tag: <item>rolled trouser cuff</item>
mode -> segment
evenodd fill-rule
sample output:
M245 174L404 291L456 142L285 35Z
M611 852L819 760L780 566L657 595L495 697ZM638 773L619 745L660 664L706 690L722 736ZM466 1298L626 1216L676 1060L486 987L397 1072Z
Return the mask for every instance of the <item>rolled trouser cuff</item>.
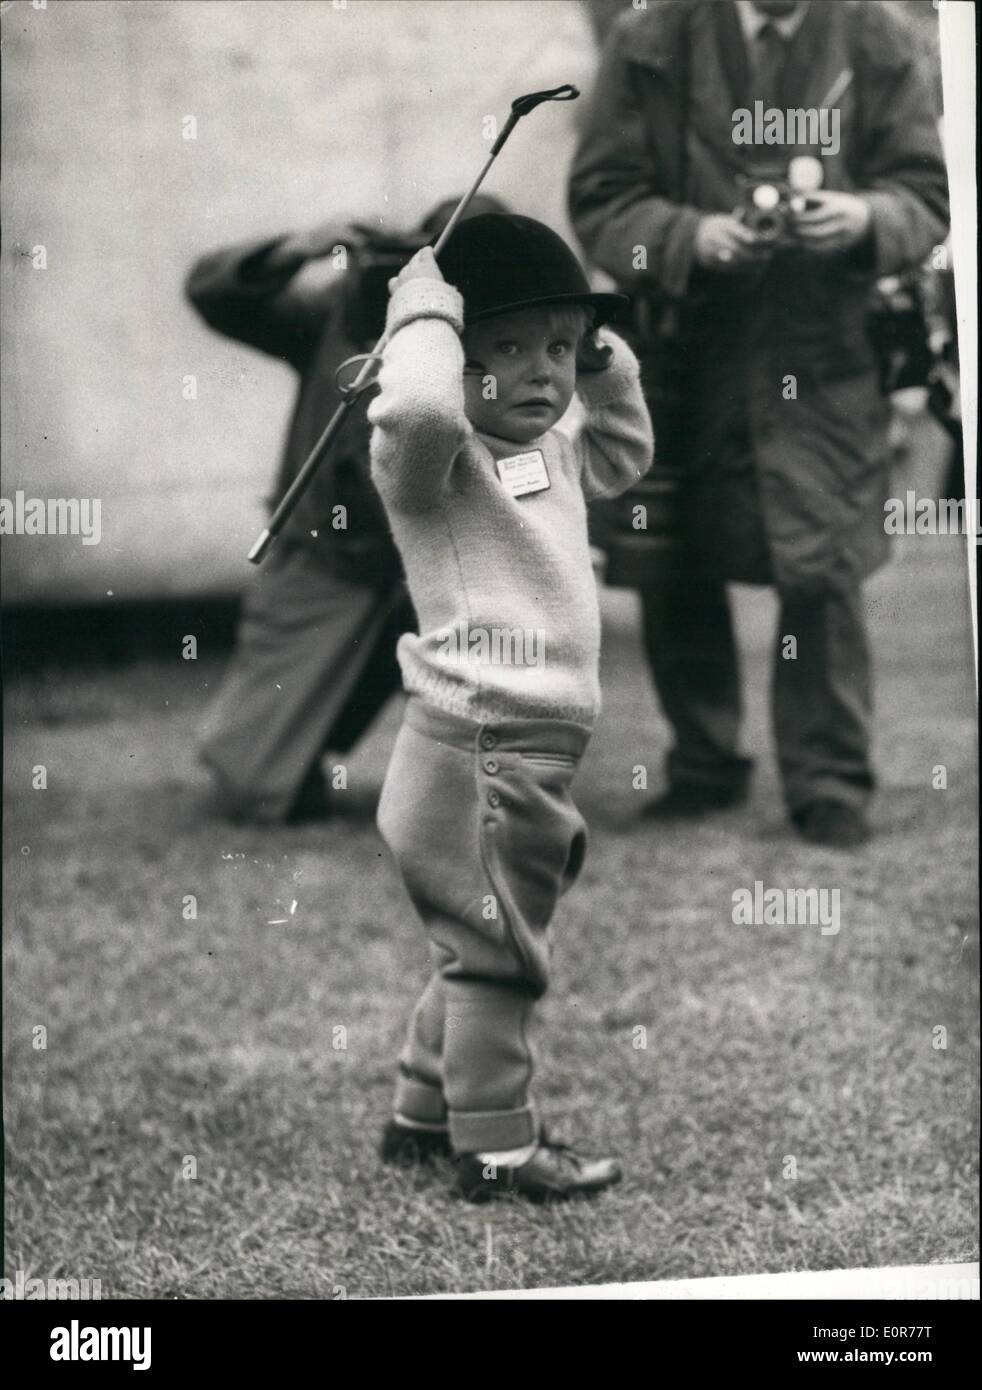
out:
M466 1111L451 1111L448 1116L452 1149L458 1154L508 1150L526 1146L536 1139L538 1131L533 1109L527 1106L517 1110L488 1112Z
M396 1113L423 1124L432 1125L447 1125L447 1111L446 1104L442 1091L414 1077L410 1077L400 1072L396 1080L394 1107Z

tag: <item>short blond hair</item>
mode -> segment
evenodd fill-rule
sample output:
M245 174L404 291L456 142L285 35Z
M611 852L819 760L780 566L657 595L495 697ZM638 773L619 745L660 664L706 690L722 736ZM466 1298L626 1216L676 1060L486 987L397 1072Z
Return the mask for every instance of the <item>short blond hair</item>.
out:
M593 307L587 304L575 303L552 302L539 305L534 304L505 309L496 314L483 317L473 324L465 324L462 338L466 345L469 331L493 323L495 319L504 318L526 312L542 312L548 314L550 331L568 331L580 340L592 329L595 315Z

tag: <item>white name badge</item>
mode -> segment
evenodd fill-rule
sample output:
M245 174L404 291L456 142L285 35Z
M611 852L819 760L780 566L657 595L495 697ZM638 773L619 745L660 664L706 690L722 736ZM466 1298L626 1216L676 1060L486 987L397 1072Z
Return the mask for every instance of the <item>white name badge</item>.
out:
M497 460L496 465L500 480L513 497L517 497L547 489L551 486L544 457L541 450L537 449Z

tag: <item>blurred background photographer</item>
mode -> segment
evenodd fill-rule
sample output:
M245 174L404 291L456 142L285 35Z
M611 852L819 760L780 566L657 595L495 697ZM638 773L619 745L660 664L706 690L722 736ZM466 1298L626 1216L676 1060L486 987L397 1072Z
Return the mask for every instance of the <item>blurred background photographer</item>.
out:
M935 111L902 19L882 4L668 0L620 16L610 29L570 184L569 206L586 252L633 298L633 331L656 428L657 462L646 488L625 498L613 526L623 543L611 550L610 582L636 585L642 596L645 643L657 693L674 732L666 792L647 809L655 818L695 816L745 799L752 763L740 752L741 684L726 584L732 582L775 585L780 601L772 695L772 717L784 797L794 825L808 839L839 846L857 845L869 836L868 806L873 789L871 664L862 597L862 581L887 558L882 506L888 491L889 413L867 320L874 281L918 265L947 234L947 189ZM788 124L777 142L740 143L737 112L767 113L816 112L806 144ZM795 190L794 163L808 175ZM834 128L835 142L815 137Z

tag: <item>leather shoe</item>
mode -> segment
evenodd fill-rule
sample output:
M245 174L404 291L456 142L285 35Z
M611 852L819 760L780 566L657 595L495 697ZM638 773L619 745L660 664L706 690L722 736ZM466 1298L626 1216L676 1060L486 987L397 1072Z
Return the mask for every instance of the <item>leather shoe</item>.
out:
M646 805L642 813L645 817L663 820L689 819L738 805L747 799L748 793L746 787L720 789L681 784L671 787L659 797Z
M871 828L863 813L849 805L831 800L819 800L794 813L792 819L796 828L804 838L815 843L841 848L850 848L859 846L871 838Z
M456 1161L458 1190L467 1201L479 1203L507 1194L519 1195L535 1203L563 1201L576 1196L591 1196L621 1180L621 1170L615 1161L609 1158L589 1159L577 1153L567 1145L542 1141L528 1160L518 1166L497 1166L484 1163L477 1154L462 1154Z

